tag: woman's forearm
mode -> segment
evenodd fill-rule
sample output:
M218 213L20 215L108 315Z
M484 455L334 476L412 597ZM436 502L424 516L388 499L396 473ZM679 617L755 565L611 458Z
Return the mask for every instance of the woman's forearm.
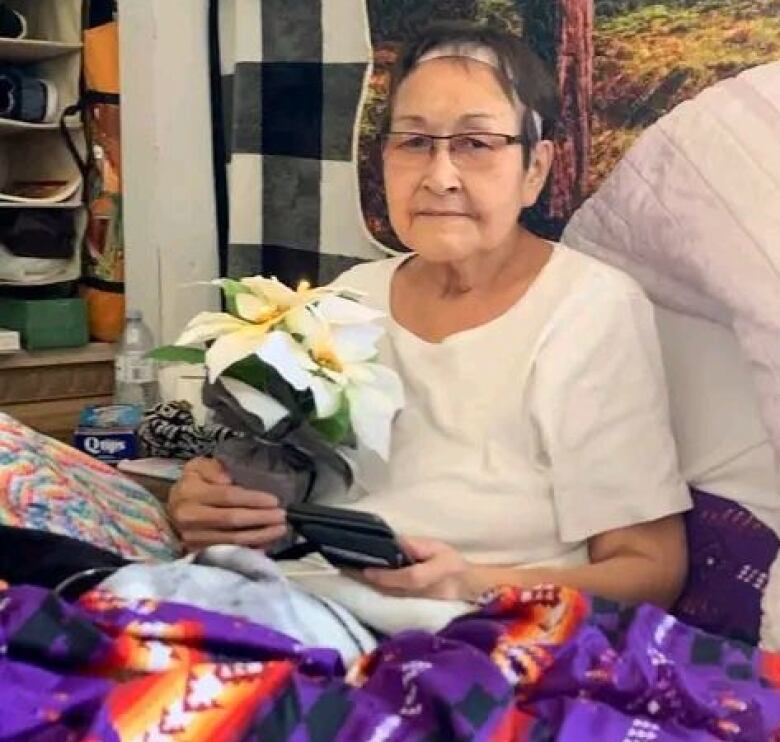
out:
M531 587L542 584L551 584L567 586L620 602L635 603L649 602L667 609L672 605L678 595L685 577L684 571L675 564L664 563L662 559L653 559L644 555L628 554L615 556L605 560L576 567L555 569L551 568L528 569L504 567L474 566L466 574L464 582L464 599L473 600L486 591L500 585L516 585Z

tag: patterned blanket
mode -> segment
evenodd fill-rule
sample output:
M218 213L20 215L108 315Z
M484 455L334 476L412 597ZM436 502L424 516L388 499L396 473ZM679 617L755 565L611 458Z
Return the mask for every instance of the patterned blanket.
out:
M178 557L180 547L160 502L148 491L110 466L72 447L38 432L0 411L0 525L44 531L67 536L130 559L145 561L166 561Z
M335 651L301 647L285 636L243 620L173 604L148 601L125 603L104 592L91 592L74 607L37 588L21 587L0 591L0 740L142 742L270 740L276 742L349 742L487 740L493 742L563 740L741 740L753 742L780 739L780 657L692 630L655 608L624 609L565 589L523 591L508 588L499 591L480 613L456 621L438 635L409 631L386 641L346 673Z

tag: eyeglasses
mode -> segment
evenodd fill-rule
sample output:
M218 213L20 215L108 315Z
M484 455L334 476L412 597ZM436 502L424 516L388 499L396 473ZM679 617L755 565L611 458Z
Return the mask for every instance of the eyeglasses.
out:
M398 165L413 167L423 166L429 162L435 150L437 141L442 140L448 143L449 155L454 165L462 169L475 169L486 168L496 163L507 146L518 145L527 145L529 142L526 136L481 132L470 132L447 135L437 135L400 131L386 133L383 138L387 155Z

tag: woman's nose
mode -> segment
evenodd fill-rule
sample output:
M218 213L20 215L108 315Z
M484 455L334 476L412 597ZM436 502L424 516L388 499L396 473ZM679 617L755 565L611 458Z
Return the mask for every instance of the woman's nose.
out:
M457 190L461 187L460 172L453 162L448 141L436 141L434 145L425 172L423 184L434 193L445 193Z

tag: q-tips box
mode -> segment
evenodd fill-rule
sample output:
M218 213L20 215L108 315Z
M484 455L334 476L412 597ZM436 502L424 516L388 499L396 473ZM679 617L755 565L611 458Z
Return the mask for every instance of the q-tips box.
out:
M74 432L74 447L106 463L115 464L124 459L134 459L138 457L138 443L136 431L140 424L142 416L142 407L134 405L110 405L106 406L88 406L82 412L79 419L78 426Z

